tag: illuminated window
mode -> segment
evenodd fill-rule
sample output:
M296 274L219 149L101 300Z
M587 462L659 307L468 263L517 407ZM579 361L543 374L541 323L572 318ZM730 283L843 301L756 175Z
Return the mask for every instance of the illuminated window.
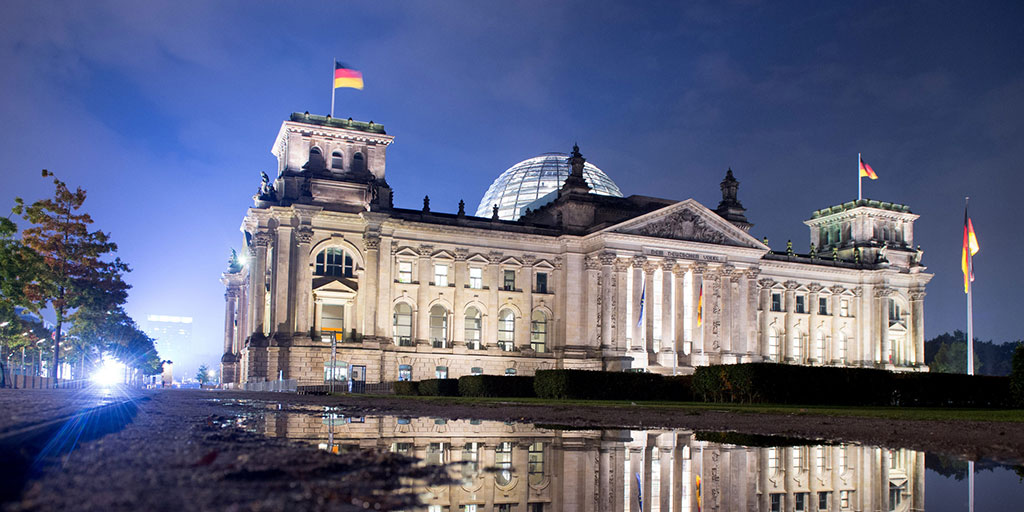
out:
M840 509L849 509L851 500L851 491L847 490L842 490L844 491L840 491Z
M404 442L399 443L397 442L391 444L390 451L393 453L406 454L410 454L413 448L412 443ZM402 424L401 423L402 418L400 418L398 423ZM408 424L408 421L405 422Z
M826 468L826 455L825 448L820 446L815 448L815 452L816 468L820 471L824 471Z
M546 351L547 329L547 317L543 312L538 310L533 313L531 323L531 348L536 352L541 353Z
M346 381L348 376L348 362L336 361L332 364L331 360L324 363L324 378L325 382L330 380L341 381Z
M499 313L498 326L498 344L501 349L505 351L514 351L514 315L512 311L506 309Z
M460 505L460 512L478 512L478 505L476 504L468 504L464 505Z
M536 274L536 292L545 294L548 293L547 273L540 272Z
M514 376L517 374L517 370L514 368L507 368L505 371L505 375L508 376Z
M791 338L792 342L791 353L788 357L798 360L802 358L802 334L796 331Z
M438 348L443 348L447 346L448 323L448 315L446 309L438 303L430 309L429 320L430 337L433 347Z
M402 346L412 346L412 340L411 336L412 326L412 307L404 303L400 303L395 306L393 321L393 336L396 344Z
M841 299L840 304L840 316L845 317L850 317L849 299Z
M495 477L496 484L503 486L508 485L511 481L512 453L512 442L500 442L495 450L495 466L497 470Z
M399 261L398 264L398 283L412 283L412 263L407 261Z
M888 303L889 309L889 326L901 325L905 325L904 321L901 307L899 303L892 299L889 299Z
M315 275L320 276L353 277L354 273L354 262L351 254L341 248L335 247L330 247L320 252L316 258Z
M472 367L471 370L471 375L483 375L483 369L480 367Z
M403 364L404 365L399 365L398 380L401 381L412 381L411 373L412 375L412 366Z
M768 448L768 469L770 474L774 474L779 470L780 460L780 448Z
M475 289L483 289L483 269L476 267L471 267L469 270L469 284L470 288Z
M803 468L803 450L800 446L791 448L792 460L792 464L794 468L799 470Z
M324 341L332 341L331 335L337 335L337 341L343 341L344 337L344 306L337 304L322 304L321 309L321 335Z
M440 379L448 379L448 367L444 366L435 366L435 378Z
M781 337L779 331L774 328L769 328L768 345L768 357L775 361L779 361L781 357L780 351L781 347Z
M470 307L466 309L465 320L465 339L467 343L467 347L471 349L481 349L482 316L478 309L474 307Z
M816 360L820 363L825 361L826 337L823 331L819 331L817 334L815 349L815 356Z
M838 352L838 356L841 360L845 362L848 356L847 352L848 348L848 337L843 333L839 333L839 343L837 347Z
M448 286L448 265L444 264L434 264L434 284L437 286Z
M535 485L539 484L543 480L544 470L544 447L542 442L537 442L530 445L528 453L528 475L529 483Z

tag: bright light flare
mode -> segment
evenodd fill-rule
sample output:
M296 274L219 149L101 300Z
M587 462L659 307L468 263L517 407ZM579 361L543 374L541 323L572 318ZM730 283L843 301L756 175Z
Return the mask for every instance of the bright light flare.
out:
M105 387L109 387L121 383L124 369L125 366L123 364L111 359L105 359L103 363L92 376L92 380L97 384Z

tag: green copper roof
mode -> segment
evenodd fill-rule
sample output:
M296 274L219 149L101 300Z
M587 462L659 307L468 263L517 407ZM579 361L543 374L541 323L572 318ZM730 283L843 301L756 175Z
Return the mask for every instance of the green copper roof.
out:
M383 125L372 122L355 121L350 118L346 119L340 118L333 118L329 116L322 116L313 114L296 112L291 114L290 121L316 125L348 129L381 134L386 134Z
M811 217L812 219L824 216L838 213L860 207L868 207L904 213L912 213L909 207L906 205L867 199L847 202L842 204L818 210L813 212Z

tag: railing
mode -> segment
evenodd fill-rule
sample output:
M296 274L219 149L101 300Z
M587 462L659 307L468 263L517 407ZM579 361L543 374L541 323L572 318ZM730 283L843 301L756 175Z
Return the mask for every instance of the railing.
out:
M283 380L278 380L259 382L252 382L244 384L244 390L249 391L287 392L293 392L297 391L297 380L293 379L287 379Z
M384 394L394 394L394 389L393 382L372 383L356 382L352 382L352 391L349 390L348 382L339 382L335 383L333 392L338 393L347 393ZM331 392L331 388L330 384L318 384L314 385L298 385L296 391L300 394L308 394L325 395Z

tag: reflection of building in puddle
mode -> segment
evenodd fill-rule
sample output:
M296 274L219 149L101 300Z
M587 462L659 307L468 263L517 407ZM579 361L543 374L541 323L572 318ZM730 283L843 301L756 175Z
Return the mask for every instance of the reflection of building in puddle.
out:
M388 417L347 417L331 414L271 414L266 417L266 434L311 442L332 453L349 448L373 448L406 454L429 464L449 464L458 483L419 489L429 512L519 512L576 511L683 512L747 510L778 511L918 511L924 509L924 453L911 450L891 450L850 445L820 446L751 447L698 440L692 431L556 430L528 425L486 421Z

